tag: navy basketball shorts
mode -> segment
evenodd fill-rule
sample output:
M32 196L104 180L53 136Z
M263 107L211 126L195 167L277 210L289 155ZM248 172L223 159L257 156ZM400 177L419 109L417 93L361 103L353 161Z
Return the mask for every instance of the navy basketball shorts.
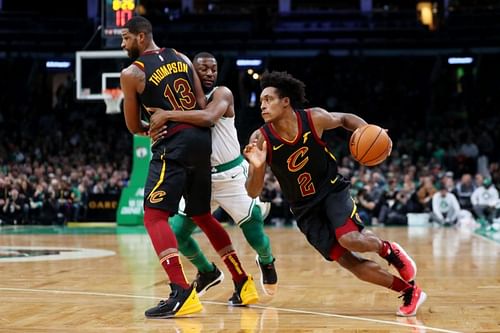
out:
M152 149L152 159L149 166L149 171L144 192L144 206L169 211L172 215L177 213L180 200L184 195L186 202L185 214L189 216L194 216L210 213L211 187L211 170L210 166L211 144L210 129L188 128L174 135L155 144Z
M346 233L353 231L360 231L365 227L362 221L359 217L352 197L350 195L349 186L339 192L332 192L327 195L312 207L304 208L306 211L298 211L292 210L297 217L297 225L308 241L326 260L331 261L336 260L347 251L337 242L337 238Z

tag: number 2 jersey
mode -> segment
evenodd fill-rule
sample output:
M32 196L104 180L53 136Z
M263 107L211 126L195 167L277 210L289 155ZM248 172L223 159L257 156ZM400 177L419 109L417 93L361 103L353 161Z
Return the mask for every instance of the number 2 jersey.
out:
M350 183L338 174L337 162L333 154L328 150L327 145L316 133L311 117L311 109L295 111L298 123L298 132L296 137L292 142L281 137L268 122L259 129L267 142L267 161L273 173L279 181L282 192L292 208L297 208L301 209L313 206L329 193L343 191Z

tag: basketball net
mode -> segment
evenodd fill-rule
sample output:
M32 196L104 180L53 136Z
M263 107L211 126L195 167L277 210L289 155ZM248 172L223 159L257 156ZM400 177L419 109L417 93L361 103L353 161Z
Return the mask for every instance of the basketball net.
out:
M117 88L113 89L107 89L103 91L104 99L106 106L106 114L117 114L121 112L121 103L123 99L123 93L121 89Z

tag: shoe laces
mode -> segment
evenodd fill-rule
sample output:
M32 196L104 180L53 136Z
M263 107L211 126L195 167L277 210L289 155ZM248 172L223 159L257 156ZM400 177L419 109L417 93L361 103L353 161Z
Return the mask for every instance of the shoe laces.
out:
M158 305L159 306L164 306L171 303L176 302L175 299L176 298L179 296L180 290L176 289L175 290L173 286L172 289L169 295L169 298L165 300L161 300Z
M172 297L173 295L173 293L172 292L169 296L169 298L165 300L160 300L160 301L157 306L159 308L165 307L173 303L174 301Z
M160 300L160 302L158 304L159 307L162 307L168 304L168 299L166 300Z
M403 298L403 305L406 306L410 305L411 304L414 288L415 287L411 287L409 288L401 294L398 298Z

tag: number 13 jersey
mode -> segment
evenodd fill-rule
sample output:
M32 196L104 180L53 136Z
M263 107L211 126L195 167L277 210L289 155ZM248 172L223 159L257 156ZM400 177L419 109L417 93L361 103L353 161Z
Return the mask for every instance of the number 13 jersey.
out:
M167 110L186 110L201 109L197 103L194 88L193 69L175 49L169 48L161 48L161 49L145 52L136 60L132 63L145 73L145 89L139 97L143 107L155 107ZM148 112L143 112L149 121L150 116ZM169 129L171 129L176 125L173 123L169 123Z

